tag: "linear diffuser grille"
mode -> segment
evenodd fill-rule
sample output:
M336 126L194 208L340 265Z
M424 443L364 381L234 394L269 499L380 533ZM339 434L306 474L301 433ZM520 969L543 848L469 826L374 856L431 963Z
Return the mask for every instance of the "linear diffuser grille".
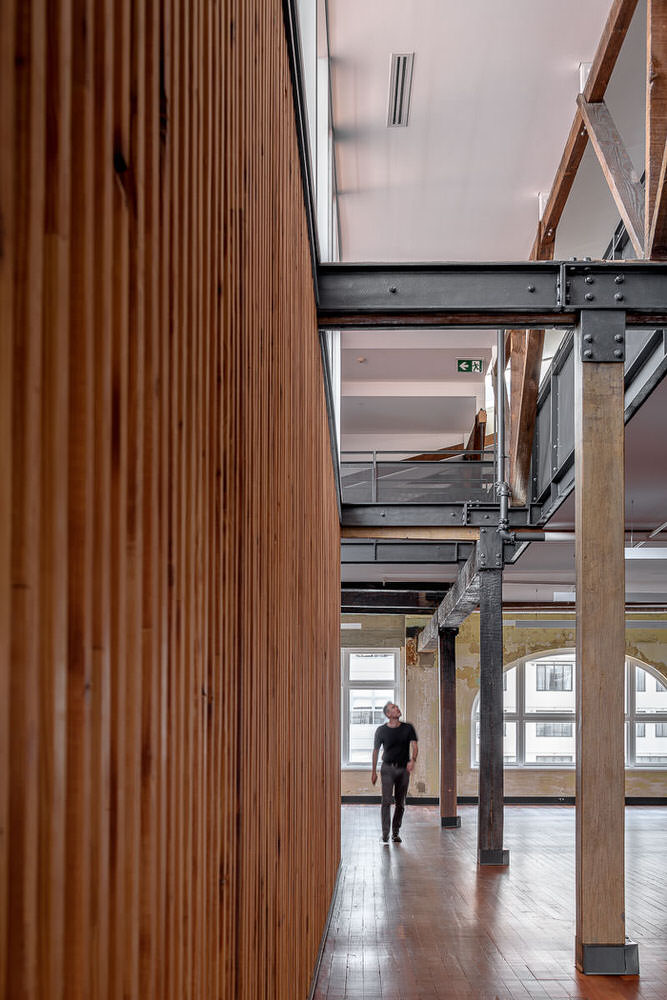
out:
M413 70L414 53L400 54L393 53L391 57L391 68L387 127L405 127L408 123Z

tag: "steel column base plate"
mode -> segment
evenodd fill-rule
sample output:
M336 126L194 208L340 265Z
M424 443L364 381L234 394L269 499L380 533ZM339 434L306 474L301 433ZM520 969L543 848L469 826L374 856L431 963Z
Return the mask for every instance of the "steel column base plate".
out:
M505 866L509 865L509 850L497 849L478 849L478 864L482 865L499 866Z
M447 817L441 816L441 828L461 828L461 816L451 816Z
M621 945L576 944L577 966L583 974L594 975L639 975L638 943L628 941Z

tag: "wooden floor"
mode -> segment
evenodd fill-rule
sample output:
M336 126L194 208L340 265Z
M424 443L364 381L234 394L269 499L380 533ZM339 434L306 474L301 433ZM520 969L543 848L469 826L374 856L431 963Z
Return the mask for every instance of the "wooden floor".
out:
M667 1000L667 807L633 807L626 809L626 907L628 936L639 943L641 977L595 977L579 975L574 967L574 808L563 806L506 806L505 845L511 852L509 869L479 869L476 863L476 807L461 807L462 828L455 831L440 830L437 807L407 807L401 846L380 843L379 806L347 805L342 806L343 858L341 877L315 995L316 1000L348 998L371 1000L427 1000L444 997L459 1000L527 1000L533 998L596 1000L637 997Z

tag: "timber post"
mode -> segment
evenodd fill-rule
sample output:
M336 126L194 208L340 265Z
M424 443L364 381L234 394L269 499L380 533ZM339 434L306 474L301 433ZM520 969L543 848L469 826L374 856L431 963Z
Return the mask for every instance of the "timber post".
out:
M625 941L624 894L624 672L625 650L624 525L624 367L625 315L606 311L583 312L575 334L575 380L576 584L577 741L576 788L576 965L583 973L633 975L639 972L637 945Z

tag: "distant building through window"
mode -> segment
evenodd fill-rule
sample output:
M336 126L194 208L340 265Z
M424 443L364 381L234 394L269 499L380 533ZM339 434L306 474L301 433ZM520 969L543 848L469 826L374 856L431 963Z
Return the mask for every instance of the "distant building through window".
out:
M386 721L382 708L389 701L398 701L398 689L400 654L399 649L382 649L352 648L342 650L341 656L342 680L342 697L341 716L342 722L341 747L343 767L370 767L371 763L375 729Z
M529 767L574 767L576 762L575 716L576 712L576 669L575 656L573 652L534 658L505 671L503 679L504 703L504 761L506 766ZM653 668L628 660L625 665L625 724L626 766L630 768L652 768L667 767L667 686ZM479 695L473 704L471 757L473 766L479 766Z

